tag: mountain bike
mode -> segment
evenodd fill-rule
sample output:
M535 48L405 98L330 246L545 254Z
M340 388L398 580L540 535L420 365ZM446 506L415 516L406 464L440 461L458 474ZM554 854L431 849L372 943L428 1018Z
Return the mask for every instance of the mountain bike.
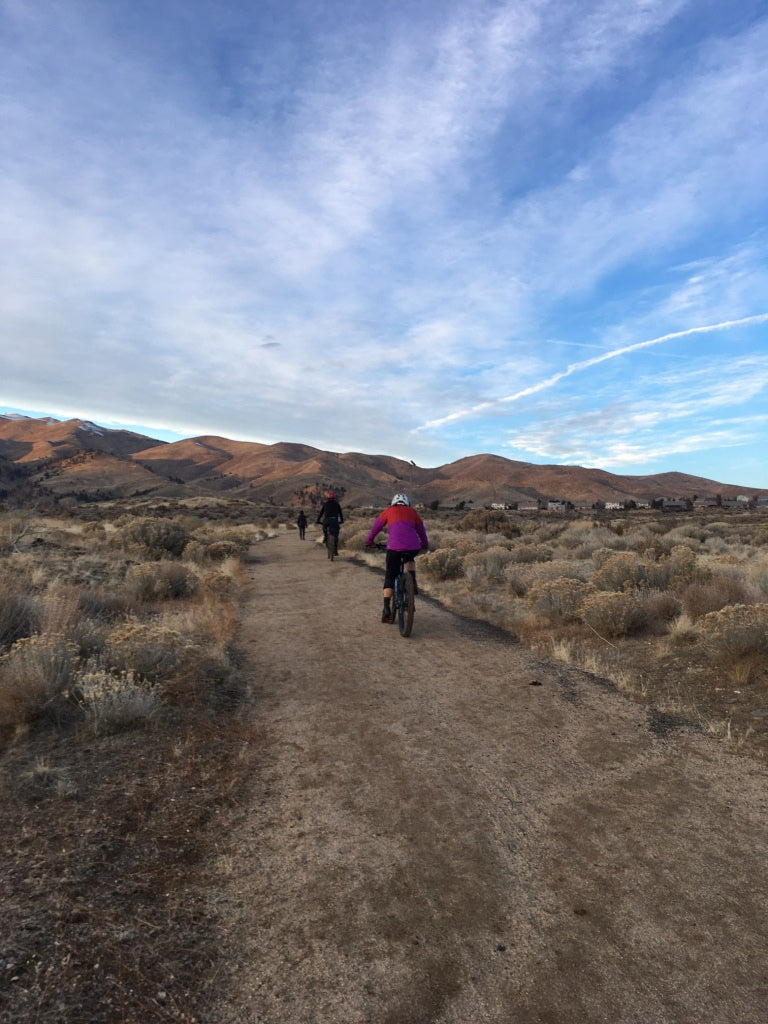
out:
M327 551L327 557L332 561L338 553L338 548L339 526L331 524L327 526L326 533L325 543Z
M405 569L405 560L401 554L399 570L394 581L392 603L394 619L397 623L401 637L408 637L411 633L413 625L415 606L415 596L414 579L412 573Z
M393 595L391 601L391 605L393 613L393 621L397 623L400 634L404 638L410 636L413 626L415 607L415 596L414 579L412 573L405 569L406 560L404 553L400 553L399 568L393 584ZM372 545L378 550L386 551L386 545L379 543Z

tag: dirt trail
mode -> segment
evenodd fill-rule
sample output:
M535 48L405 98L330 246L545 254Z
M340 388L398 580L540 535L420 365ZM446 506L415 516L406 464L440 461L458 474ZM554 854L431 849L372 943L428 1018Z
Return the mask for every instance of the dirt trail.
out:
M407 641L379 621L381 579L344 558L330 564L310 537L302 544L294 532L259 546L243 627L256 693L255 712L264 729L262 772L249 814L222 860L228 873L217 907L231 925L222 941L231 970L223 985L228 994L210 1024L502 1024L608 1022L612 1024L763 1024L768 1016L768 817L765 767L732 755L694 731L678 728L666 734L646 712L584 673L537 660L503 635L419 600L413 635Z

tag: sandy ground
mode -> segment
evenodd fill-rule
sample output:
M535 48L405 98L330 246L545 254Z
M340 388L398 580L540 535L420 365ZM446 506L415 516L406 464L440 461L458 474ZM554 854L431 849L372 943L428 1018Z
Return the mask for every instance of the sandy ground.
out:
M242 633L255 693L254 712L263 726L263 760L252 806L221 855L222 886L212 898L229 925L220 939L230 973L220 980L227 999L206 1024L506 1024L600 1022L611 1024L763 1024L768 1018L768 771L757 763L730 754L713 741L628 702L599 680L557 663L538 661L504 634L461 619L420 598L410 639L379 622L381 577L343 557L330 564L310 533L303 544L294 532L260 545L248 589Z

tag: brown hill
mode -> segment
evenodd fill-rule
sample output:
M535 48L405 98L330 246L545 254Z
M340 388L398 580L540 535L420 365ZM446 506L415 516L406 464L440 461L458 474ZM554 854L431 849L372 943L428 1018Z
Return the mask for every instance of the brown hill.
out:
M302 444L283 443L268 445L208 435L167 443L128 431L108 429L83 421L0 416L0 454L5 490L13 486L14 474L31 479L43 492L89 500L149 494L168 496L228 494L281 505L309 504L319 499L329 487L340 493L347 504L379 506L387 502L395 490L406 490L418 501L453 505L463 501L477 504L508 503L534 499L561 499L584 505L599 501L651 500L655 498L768 493L752 487L728 484L675 472L646 476L625 476L576 466L536 465L489 454L470 456L436 468L426 468L389 456L349 452L337 454Z

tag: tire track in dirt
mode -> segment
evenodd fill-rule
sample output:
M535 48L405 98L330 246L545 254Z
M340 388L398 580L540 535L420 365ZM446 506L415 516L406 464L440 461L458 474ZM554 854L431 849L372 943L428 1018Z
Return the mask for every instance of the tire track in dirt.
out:
M381 579L342 557L331 565L310 538L302 544L294 532L260 545L244 609L242 636L264 739L261 770L248 817L233 837L217 905L230 923L221 941L230 967L211 1024L493 1024L589 1021L617 1024L763 1024L768 998L765 964L768 936L766 769L735 757L693 731L676 730L663 739L653 734L648 713L592 678L563 665L539 661L502 634L470 625L431 602L419 601L413 635L407 640L378 622Z

